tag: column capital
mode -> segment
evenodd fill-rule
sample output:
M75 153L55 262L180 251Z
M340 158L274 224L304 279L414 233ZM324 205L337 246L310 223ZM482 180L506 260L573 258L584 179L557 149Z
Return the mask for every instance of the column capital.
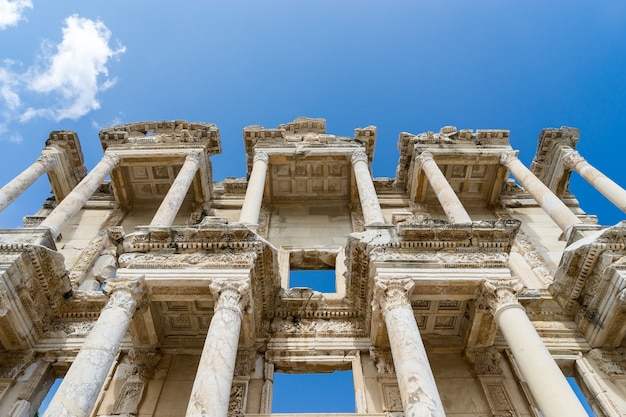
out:
M106 162L111 165L113 166L117 166L119 164L120 158L119 156L111 153L106 153L106 151L103 157L102 156L102 161Z
M416 162L421 166L427 161L434 161L434 157L432 153L427 151L424 151L415 157Z
M110 298L107 306L115 306L126 310L132 315L137 305L140 304L141 309L147 301L145 297L146 291L145 277L142 275L138 277L126 278L116 278L107 280L102 292Z
M267 152L261 151L256 150L254 154L253 162L260 161L262 161L266 163L267 164L269 160L269 156Z
M501 153L500 158L500 163L504 165L506 165L513 161L518 159L519 150L511 150L509 151L505 151Z
M56 162L56 160L54 156L47 154L43 154L43 153L37 158L36 162L41 164L46 170L46 171L50 171L54 166Z
M193 162L197 165L198 165L203 154L204 153L200 150L193 150L186 155L185 162L189 161Z
M361 161L368 163L368 157L364 150L359 149L353 152L352 152L350 160L353 165L358 162Z
M504 308L512 306L521 306L517 300L516 296L519 291L523 288L523 284L517 279L509 279L493 280L489 279L484 281L483 282L483 300L488 306L492 314L496 315Z
M568 169L573 170L578 163L585 161L585 160L577 151L573 149L570 149L565 151L562 157L562 160L564 164Z
M250 303L251 294L250 293L250 283L249 279L219 279L217 280L213 280L210 285L210 290L216 301L215 312L219 309L230 309L242 315Z
M405 276L407 277L385 278L375 277L374 302L381 307L383 314L395 307L408 306L410 307L410 297L415 285L412 278Z

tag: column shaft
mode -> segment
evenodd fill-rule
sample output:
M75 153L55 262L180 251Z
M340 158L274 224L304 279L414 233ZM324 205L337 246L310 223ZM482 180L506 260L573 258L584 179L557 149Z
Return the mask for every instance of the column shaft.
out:
M364 151L358 151L353 153L351 159L357 187L365 224L385 224L385 220L378 199L369 168L368 158Z
M503 154L501 158L501 163L505 165L511 173L521 184L524 188L533 198L546 212L550 217L559 227L563 232L567 232L573 225L583 223L563 202L526 167L522 163L517 157L517 152L509 152Z
M570 148L569 152L564 157L565 165L570 169L574 170L579 174L590 184L621 210L626 213L626 190L620 186L590 164L574 150Z
M8 183L0 189L0 211L7 207L8 205L18 197L42 175L51 169L54 163L54 159L52 157L42 155L31 165Z
M255 152L253 167L248 183L245 196L240 215L239 222L242 223L254 225L258 224L259 215L262 203L269 158L267 154L263 152Z
M45 412L44 417L88 417L91 413L118 351L123 338L128 328L137 305L137 300L143 292L145 285L143 278L138 279L117 279L108 282L104 290L110 294L110 300L101 312L99 317Z
M383 311L383 318L387 327L391 350L405 416L410 417L445 417L443 407L426 353L408 297L414 286L412 279L408 278L400 279L377 279L376 286L379 302Z
M249 282L245 280L226 280L219 282L212 282L211 289L217 299L214 315L211 321L192 390L185 417L227 417L230 395L234 373L243 309L249 298Z
M172 225L199 167L199 163L202 152L189 154L186 158L185 161L152 220L149 226L158 227L169 227Z
M46 227L50 229L55 238L59 236L63 226L77 214L86 202L119 162L119 157L106 153L99 163L94 168L58 205L47 217L41 224L40 227Z
M497 323L507 342L526 382L544 417L587 417L588 415L568 383L562 372L543 343L520 304L511 304L499 310L496 314Z
M452 223L471 223L472 221L460 200L450 185L445 176L439 168L437 164L434 160L432 154L428 152L423 152L417 157L417 161L427 178L441 205L448 219Z

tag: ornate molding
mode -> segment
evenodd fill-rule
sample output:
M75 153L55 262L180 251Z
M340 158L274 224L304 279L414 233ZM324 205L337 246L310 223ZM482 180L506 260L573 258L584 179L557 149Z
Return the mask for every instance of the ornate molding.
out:
M216 303L214 311L216 312L221 309L230 309L242 315L249 304L251 299L250 282L248 279L229 280L225 279L223 280L213 280L210 285L210 289L216 301Z
M501 354L493 347L483 348L466 349L465 355L473 364L475 372L479 375L502 375L503 371L500 367L500 363L502 358Z
M379 304L384 314L392 308L401 307L406 307L411 308L410 300L410 296L415 286L414 281L410 277L384 278L376 277L374 284L374 303Z

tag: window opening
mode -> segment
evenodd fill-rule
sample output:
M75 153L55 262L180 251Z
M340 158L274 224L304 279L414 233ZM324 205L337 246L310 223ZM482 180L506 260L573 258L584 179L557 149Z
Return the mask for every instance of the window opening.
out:
M585 410L590 417L595 417L595 416L590 405L577 382L575 377L566 377L566 379L583 406Z
M330 270L290 270L289 283L289 288L300 288L304 287L324 293L336 293L336 278L334 269Z
M291 374L275 372L273 390L272 413L356 413L352 370L347 371L335 371L331 373L303 374Z
M43 416L48 407L52 399L56 393L63 379L64 378L56 378L42 402L37 411L38 416Z

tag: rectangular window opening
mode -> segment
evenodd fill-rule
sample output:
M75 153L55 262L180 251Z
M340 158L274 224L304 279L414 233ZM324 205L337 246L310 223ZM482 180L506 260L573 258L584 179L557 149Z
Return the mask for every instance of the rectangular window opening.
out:
M296 374L276 372L274 376L272 408L272 413L356 413L353 377L351 369L346 371L336 371L329 373L306 374L302 373Z
M295 270L291 269L289 277L289 288L307 288L324 293L336 293L336 278L334 269L299 270Z
M566 377L567 380L572 389L580 401L588 415L591 417L596 417L590 405L581 388L578 384L575 377Z
M54 382L48 391L37 411L38 416L43 416L49 405L52 399L56 393L63 379L64 378L56 378Z

